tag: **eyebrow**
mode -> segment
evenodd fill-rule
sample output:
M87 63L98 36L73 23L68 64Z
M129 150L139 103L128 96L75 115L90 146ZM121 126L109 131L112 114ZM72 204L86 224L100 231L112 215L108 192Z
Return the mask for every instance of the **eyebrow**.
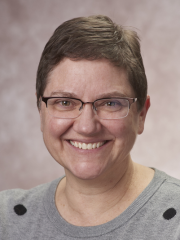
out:
M117 91L113 91L113 92L106 93L98 95L97 98L97 99L106 98L111 98L116 97L123 98L128 97L128 96ZM78 98L79 100L79 98L76 94L68 92L60 91L53 91L50 95L50 96L65 97L74 98Z
M123 98L128 96L124 94L117 91L113 91L113 92L106 93L98 95L98 99L101 98L107 98L118 97Z
M67 92L60 91L57 91L53 92L49 95L51 96L64 97L77 98L78 96L76 94Z

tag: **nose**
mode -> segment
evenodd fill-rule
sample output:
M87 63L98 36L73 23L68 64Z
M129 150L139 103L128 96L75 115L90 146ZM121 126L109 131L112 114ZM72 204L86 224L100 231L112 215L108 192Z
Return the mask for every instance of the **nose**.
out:
M101 124L99 120L97 115L95 113L92 107L92 104L86 103L85 105L84 103L83 109L81 115L77 118L75 120L73 126L74 130L79 134L86 136L95 136L101 129Z

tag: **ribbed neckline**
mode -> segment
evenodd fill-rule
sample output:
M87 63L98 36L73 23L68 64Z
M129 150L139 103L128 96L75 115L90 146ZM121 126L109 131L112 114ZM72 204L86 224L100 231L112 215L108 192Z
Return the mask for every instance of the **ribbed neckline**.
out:
M114 230L125 224L128 220L134 216L136 212L143 207L159 188L166 179L167 175L163 172L162 172L154 168L155 172L154 177L150 183L144 190L133 202L124 212L114 219L104 224L99 225L95 226L82 227L73 225L64 220L61 216L56 207L55 202L55 195L57 187L62 178L54 180L48 189L46 194L44 198L44 205L46 213L53 226L57 228L57 231L59 231L66 235L73 237L81 238L86 237L97 237L101 235L105 234Z

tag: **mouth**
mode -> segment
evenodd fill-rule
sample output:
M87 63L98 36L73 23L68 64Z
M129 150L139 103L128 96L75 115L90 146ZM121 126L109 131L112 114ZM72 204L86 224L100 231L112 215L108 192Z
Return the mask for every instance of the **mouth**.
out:
M77 148L85 150L89 150L93 149L98 148L104 145L107 141L98 142L94 143L86 143L74 141L69 140L71 141L69 141L71 145Z

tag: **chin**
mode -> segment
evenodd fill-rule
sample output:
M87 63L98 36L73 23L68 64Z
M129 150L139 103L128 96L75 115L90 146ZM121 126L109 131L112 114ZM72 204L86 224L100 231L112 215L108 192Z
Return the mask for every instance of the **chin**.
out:
M90 180L94 179L98 177L102 174L103 170L101 167L95 166L87 166L87 164L80 164L82 165L78 166L72 168L67 171L69 171L76 177L83 180Z

